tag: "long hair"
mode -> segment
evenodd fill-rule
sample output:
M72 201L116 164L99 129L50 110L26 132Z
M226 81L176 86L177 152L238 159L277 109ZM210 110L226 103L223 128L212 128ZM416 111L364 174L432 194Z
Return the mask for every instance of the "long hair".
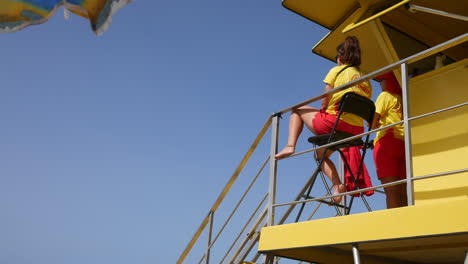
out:
M340 44L337 48L337 55L339 56L342 63L351 65L360 66L361 62L361 52L358 38L354 36L348 36L343 43Z

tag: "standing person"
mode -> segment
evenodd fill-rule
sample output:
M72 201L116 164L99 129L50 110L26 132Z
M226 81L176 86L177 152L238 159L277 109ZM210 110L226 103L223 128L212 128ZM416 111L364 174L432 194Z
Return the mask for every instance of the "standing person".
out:
M377 132L374 142L374 160L376 165L377 175L382 184L388 183L407 178L406 177L405 148L404 143L404 128L403 123ZM401 97L402 91L400 86L393 72L389 72L375 78L380 82L382 90L376 101L376 111L372 128L375 129L382 126L386 126L402 120L402 101ZM407 206L407 201L406 184L393 185L385 188L387 208L393 208Z
M309 106L303 106L293 110L290 117L289 126L289 132L287 145L274 157L278 160L294 153L296 144L299 137L305 124L310 131L317 135L327 134L330 133L336 120L338 114L337 109L342 96L348 92L352 92L370 98L372 94L372 88L369 82L366 81L328 96L322 100L322 106L320 110ZM355 36L348 36L344 42L337 47L337 52L336 59L338 66L333 67L326 76L324 80L325 84L325 92L361 77L359 67L361 64L361 53L359 41ZM322 148L316 152L316 158L319 159L325 154L325 158L321 168L333 184L333 194L338 194L346 191L346 187L340 180L335 165L329 157L334 151L328 150L326 154ZM344 113L341 117L337 127L337 130L357 135L363 132L363 124L362 119L352 114ZM343 197L334 197L335 202L339 203Z

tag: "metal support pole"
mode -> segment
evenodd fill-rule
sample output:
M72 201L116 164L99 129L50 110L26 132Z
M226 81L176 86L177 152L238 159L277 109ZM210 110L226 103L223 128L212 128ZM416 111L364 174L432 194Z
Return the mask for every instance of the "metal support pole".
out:
M270 169L268 193L267 212L266 226L270 226L274 225L274 221L275 213L274 214L275 207L272 206L276 203L276 185L277 165L277 161L274 156L276 155L278 148L278 139L279 123L279 119L282 113L277 113L272 116L271 131L272 132L270 154ZM274 256L268 254L264 256L263 263L266 264L273 264Z
M422 12L430 13L447 17L464 21L468 21L468 17L466 16L455 14L447 12L429 8L415 5L411 4L409 4L409 6L408 10L411 12L421 11Z
M358 246L357 244L353 244L352 246L352 250L353 254L354 264L360 264L360 259Z
M210 212L208 222L209 220L208 238L207 247L205 255L206 256L205 260L205 264L209 264L210 255L210 251L212 240L213 221L214 217L214 212Z
M274 218L275 216L273 204L275 204L276 200L276 187L277 165L277 161L274 156L276 155L278 147L278 140L279 120L280 116L276 113L272 118L271 130L272 132L271 144L270 157L270 173L269 177L268 202L267 206L268 210L267 219L267 226L271 226L274 225Z
M407 196L408 206L414 205L414 196L413 198L414 190L412 176L413 169L412 164L412 155L411 132L410 125L408 120L410 111L409 106L409 92L408 67L406 63L401 64L402 84L403 113L404 121L404 128L405 150L406 168L407 190Z

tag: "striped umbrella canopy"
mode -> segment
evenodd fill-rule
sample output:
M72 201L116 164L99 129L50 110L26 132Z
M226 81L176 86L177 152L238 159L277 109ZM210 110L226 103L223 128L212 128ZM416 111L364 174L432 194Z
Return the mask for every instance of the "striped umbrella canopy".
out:
M98 35L104 32L109 25L113 14L133 0L0 0L0 33L17 31L29 25L39 24L45 22L62 5L66 10L83 17L89 19L93 31Z

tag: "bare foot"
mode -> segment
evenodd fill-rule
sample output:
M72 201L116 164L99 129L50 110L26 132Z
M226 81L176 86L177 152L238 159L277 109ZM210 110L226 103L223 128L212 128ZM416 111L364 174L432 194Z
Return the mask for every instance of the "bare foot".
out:
M339 184L337 185L333 185L333 195L334 195L346 192L346 186L343 184ZM342 196L337 196L339 197L333 197L333 199L336 203L340 203L342 199Z
M275 159L280 159L288 156L294 153L295 153L295 146L290 145L286 145L283 149L282 151L275 155Z

